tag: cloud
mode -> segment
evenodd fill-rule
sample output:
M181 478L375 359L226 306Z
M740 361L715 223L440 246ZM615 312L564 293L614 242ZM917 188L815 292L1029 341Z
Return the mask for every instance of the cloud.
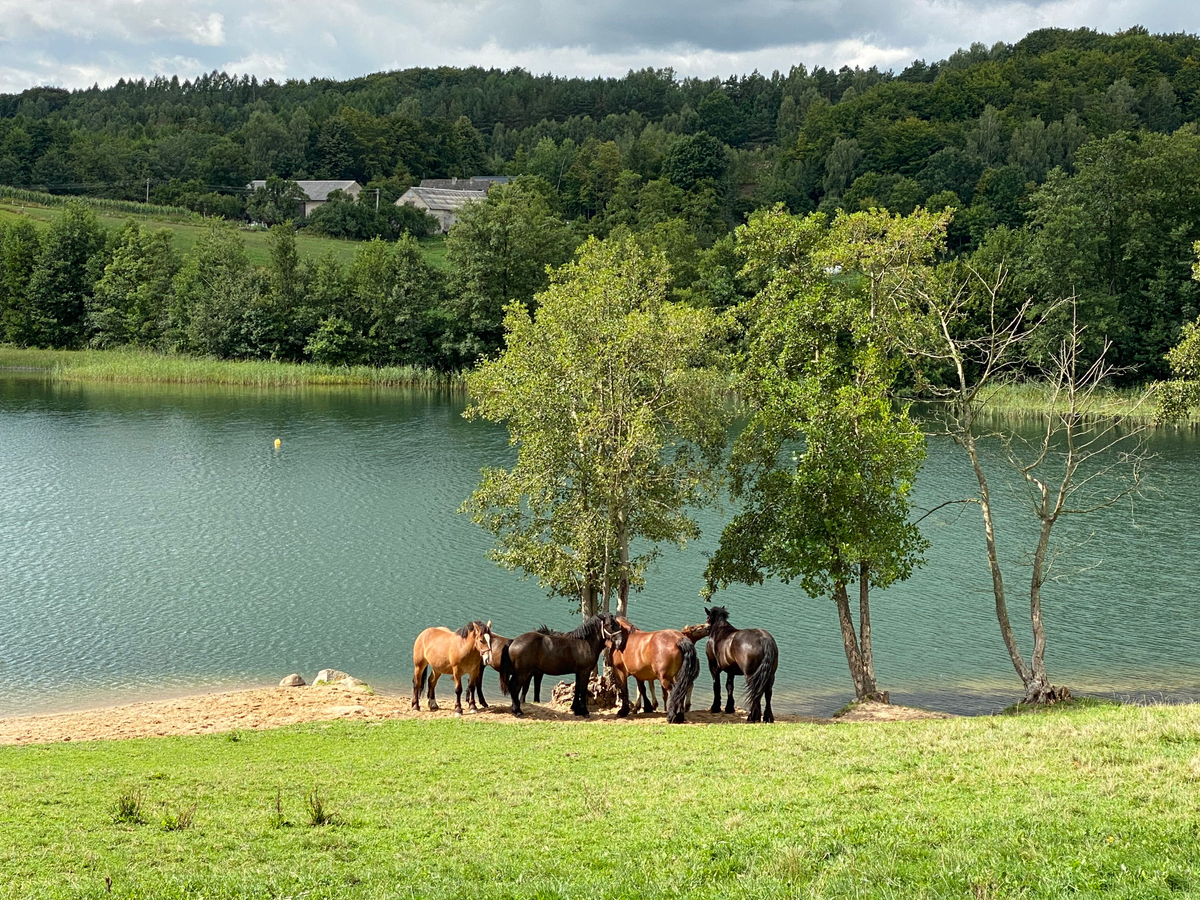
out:
M568 75L619 75L631 68L671 66L679 75L720 76L751 71L786 70L794 64L902 67L917 57L933 61L973 42L1013 41L1039 27L1091 27L1112 32L1136 24L1167 32L1200 30L1200 5L1191 0L895 0L886 4L871 0L458 0L161 0L0 0L0 91L15 91L41 82L76 87L128 77L178 74L184 78L215 68L272 78L349 77L375 71L421 65L483 65Z

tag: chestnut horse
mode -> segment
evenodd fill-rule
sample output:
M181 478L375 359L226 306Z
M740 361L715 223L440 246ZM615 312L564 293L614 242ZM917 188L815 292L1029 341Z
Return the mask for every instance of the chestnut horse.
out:
M706 654L714 688L714 702L710 710L713 714L721 712L720 695L720 672L726 672L728 697L724 712L730 714L735 712L733 689L735 675L744 675L746 683L746 697L749 708L747 723L774 722L771 700L773 685L778 664L778 649L773 636L764 629L736 629L729 622L726 607L706 608L708 629ZM765 711L760 703L765 696Z
M481 677L483 664L478 645L490 631L490 625L474 620L456 631L441 626L428 628L417 637L413 650L414 675L412 709L420 710L419 694L429 674L428 700L429 709L435 711L439 709L435 696L435 688L441 674L450 674L454 677L456 692L455 715L462 715L462 681L465 676L468 680L468 692L469 712L477 712L474 689Z
M620 630L610 613L589 617L580 627L569 633L554 632L547 629L525 633L515 638L501 651L500 687L512 697L512 714L521 716L520 698L534 675L576 675L572 712L579 716L588 716L587 685L602 650Z
M612 656L613 674L619 688L622 702L618 717L628 716L630 709L627 678L632 677L638 681L640 699L645 712L651 712L651 706L645 695L643 683L658 680L662 685L668 723L683 723L685 711L690 707L691 690L699 671L699 663L693 642L679 630L641 631L624 617L615 617L621 633L615 637Z

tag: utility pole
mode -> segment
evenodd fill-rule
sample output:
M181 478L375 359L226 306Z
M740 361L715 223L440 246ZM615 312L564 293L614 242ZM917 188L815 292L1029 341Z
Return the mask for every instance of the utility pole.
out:
M150 200L150 187L151 179L147 177L146 182L146 204L149 204Z
M378 215L380 203L380 197L381 189L375 188L376 198L375 210Z

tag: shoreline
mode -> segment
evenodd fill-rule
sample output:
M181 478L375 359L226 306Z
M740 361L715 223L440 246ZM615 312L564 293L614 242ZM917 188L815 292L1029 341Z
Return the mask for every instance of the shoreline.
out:
M465 391L465 374L411 366L376 367L371 365L337 366L264 360L228 360L162 353L129 347L107 350L53 350L0 346L0 376L7 372L64 383L204 385L266 389L309 387L367 387ZM1103 393L1086 417L1097 420L1116 419L1133 425L1176 430L1200 428L1200 411L1177 423L1156 422L1156 407L1152 389L1116 389ZM984 409L986 415L1015 421L1040 416L1044 411L1048 387L1034 381L1001 386L992 393ZM931 405L929 401L917 401L917 407Z
M293 725L344 720L360 722L454 719L453 691L443 692L438 711L428 711L423 699L421 711L411 710L409 694L378 693L369 688L333 684L298 687L254 687L66 711L0 717L0 745L27 745L217 734L274 729ZM519 719L510 715L508 703L497 695L488 709L463 715L462 720L517 725L549 722L604 725L664 725L665 715L661 708L652 714L635 714L619 720L614 709L594 709L586 720L572 715L568 707L547 702L524 704L526 715ZM908 721L961 718L951 714L912 707L871 703L854 705L843 715L832 717L777 714L777 724L820 724ZM745 712L732 716L710 713L698 707L687 714L687 725L743 725Z

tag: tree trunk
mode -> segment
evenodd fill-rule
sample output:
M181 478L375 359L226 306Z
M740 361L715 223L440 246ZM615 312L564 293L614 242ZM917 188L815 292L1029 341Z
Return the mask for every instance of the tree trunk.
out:
M618 548L620 571L618 585L618 593L617 614L621 616L627 616L630 587L630 574L629 570L630 558L630 541L626 515L622 512L618 514Z
M888 693L878 691L873 659L872 638L869 605L869 580L870 568L868 562L862 560L860 564L859 583L859 596L860 614L859 641L860 653L862 661L864 685L868 688L870 698L886 703L891 702Z
M887 703L887 694L880 695L876 688L873 671L869 673L865 665L857 633L852 618L846 584L838 583L835 587L834 594L845 651L852 679L854 683L857 701L880 700Z
M1031 677L1025 683L1025 696L1021 702L1025 704L1038 704L1047 705L1071 699L1071 694L1067 688L1050 684L1045 667L1046 638L1041 609L1041 587L1045 580L1045 561L1052 529L1058 516L1043 513L1038 542L1033 561L1030 590L1031 622L1034 638L1034 648L1031 660ZM1047 495L1046 487L1042 485L1043 508L1045 512Z
M968 430L962 441L971 461L980 489L980 507L984 522L987 553L993 586L996 613L1003 640L1014 668L1024 684L1028 685L1033 675L1024 660L1016 641L1008 615L1004 585L996 548L994 527L988 482L980 462L973 434Z

